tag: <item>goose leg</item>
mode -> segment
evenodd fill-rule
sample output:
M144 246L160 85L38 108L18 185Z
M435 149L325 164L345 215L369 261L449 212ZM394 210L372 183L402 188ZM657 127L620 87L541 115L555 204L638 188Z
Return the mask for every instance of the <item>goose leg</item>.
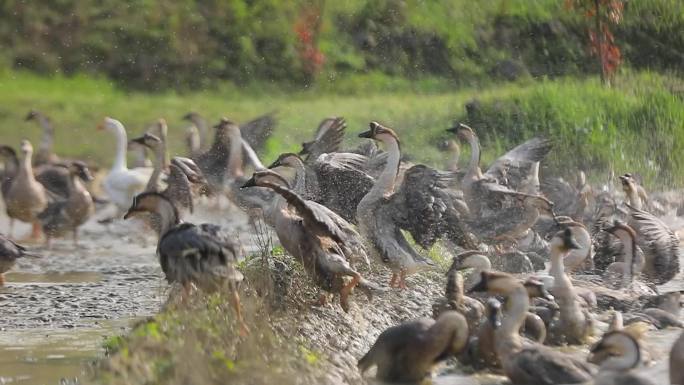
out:
M400 275L398 287L402 290L403 290L407 289L406 280L407 273L407 269L403 269L400 271Z
M250 334L250 329L246 324L243 317L242 312L240 299L237 290L233 289L230 294L229 300L236 314L237 319L240 327L240 336L246 336Z
M390 288L394 288L399 286L397 286L397 281L399 277L398 273L394 271L392 273L391 279L389 284Z
M6 286L5 285L5 280L4 273L0 273L0 287Z
M14 220L15 219L11 218L9 220L9 236L12 240L13 239L14 227Z
M78 229L74 229L73 234L73 245L74 247L78 247Z
M352 280L340 290L340 304L344 311L347 312L349 311L349 305L348 298L350 294L354 287L358 285L362 277L357 273L352 274Z
M32 230L30 238L33 240L37 240L41 238L42 230L41 226L39 222L33 222L32 225Z
M318 307L327 305L329 298L329 297L328 293L322 291L317 300L313 302L313 306L317 306Z

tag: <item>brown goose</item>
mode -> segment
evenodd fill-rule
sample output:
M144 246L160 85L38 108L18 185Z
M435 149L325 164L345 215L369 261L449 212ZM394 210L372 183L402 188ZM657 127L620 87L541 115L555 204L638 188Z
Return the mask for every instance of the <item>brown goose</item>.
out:
M448 311L441 314L437 320L426 318L409 321L387 329L379 335L376 341L371 348L358 362L358 368L362 374L372 367L377 365L377 372L376 376L378 380L396 383L417 383L427 377L439 362L459 353L466 347L468 334L468 326L463 316L457 312Z
M669 363L669 372L670 384L675 385L684 384L684 332L682 332L672 347L670 352Z
M28 252L26 248L12 241L4 235L0 234L0 287L5 285L4 273L10 270L15 264L17 259L25 257L29 257L38 258L38 255Z
M464 295L463 285L463 278L457 269L450 269L447 273L447 282L444 297L439 299L433 306L433 318L438 318L439 314L447 310L452 310L461 313L466 319L470 331L475 332L479 327L485 313L484 305L480 301Z
M40 238L41 234L41 227L37 215L47 208L48 202L48 196L45 187L35 179L31 162L33 152L33 148L30 142L26 140L22 140L21 145L21 151L22 155L16 175L12 180L3 196L5 201L7 213L10 218L10 237L12 237L13 222L15 219L25 222L32 223L33 227L31 235L31 238L35 240Z
M354 288L359 285L364 289L372 290L377 288L361 276L352 265L357 262L369 263L359 235L345 220L330 210L312 201L303 199L289 188L286 179L271 170L257 171L242 187L246 188L256 186L271 189L280 196L273 201L272 212L273 224L281 244L289 253L301 262L309 275L321 289L328 293L340 293L340 306L347 312L349 309L348 298ZM321 295L321 303L326 303L328 295ZM351 277L350 282L345 282L345 277Z
M456 134L459 139L469 143L471 150L471 158L461 185L471 211L478 215L488 208L495 209L500 205L501 197L498 193L502 190L510 190L532 195L538 195L540 191L539 174L539 163L548 153L552 146L550 140L539 138L534 138L514 148L494 161L484 174L480 168L480 149L478 137L471 128L462 123L446 131Z
M495 332L496 352L501 361L504 373L514 385L541 385L574 384L586 382L593 377L594 369L589 365L563 353L542 345L532 343L524 345L519 331L525 320L529 307L529 299L527 290L516 278L508 274L496 272L482 272L480 282L471 290L476 291L484 291L494 295L504 295L507 305L500 325Z
M453 204L453 198L445 189L449 175L442 173L423 165L416 165L406 171L403 183L396 187L396 179L401 156L399 140L394 131L375 122L371 122L369 131L361 133L359 137L370 138L383 143L387 150L388 156L384 170L377 179L373 187L358 204L356 214L361 234L366 238L374 255L392 270L391 286L406 288L405 278L408 274L433 263L419 254L408 242L402 233L401 229L409 231L416 243L425 248L431 247L438 239L444 238L464 248L475 248L461 222L460 214Z
M637 340L627 332L621 331L612 331L603 335L600 341L591 348L590 354L588 362L599 365L599 371L592 383L595 385L656 385L649 379L632 372L641 362L641 349Z
M128 219L143 213L151 214L152 226L157 232L159 236L157 251L162 269L169 283L177 282L183 286L185 296L189 293L192 283L206 291L226 289L230 292L230 298L243 334L249 330L242 317L238 288L243 276L237 268L236 264L242 253L236 238L220 227L212 224L202 224L198 225L182 222L177 209L169 199L160 193L146 192L136 196L123 219Z
M69 173L68 184L68 193L65 199L56 199L49 203L46 209L38 215L39 220L46 235L46 241L49 248L52 238L64 236L68 232L72 232L74 245L78 244L78 228L83 224L91 217L95 210L93 200L89 192L83 183L91 182L93 178L87 166L82 162L75 161L71 163L67 169Z

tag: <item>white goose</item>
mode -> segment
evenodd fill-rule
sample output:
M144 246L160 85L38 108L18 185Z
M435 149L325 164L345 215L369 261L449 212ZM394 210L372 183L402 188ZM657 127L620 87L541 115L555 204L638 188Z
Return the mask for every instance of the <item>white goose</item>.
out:
M98 129L102 130L106 130L114 134L116 138L116 151L114 161L111 169L109 173L103 181L103 188L113 203L123 212L129 207L135 196L143 191L152 173L152 168L144 167L128 169L126 156L128 143L126 131L122 123L115 119L106 116L103 121L98 125Z

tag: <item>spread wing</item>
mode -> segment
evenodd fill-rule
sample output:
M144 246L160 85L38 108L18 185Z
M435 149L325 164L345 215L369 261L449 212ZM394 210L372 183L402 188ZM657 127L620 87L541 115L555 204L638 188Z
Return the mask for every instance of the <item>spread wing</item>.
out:
M575 206L577 202L579 191L571 184L562 177L548 179L541 183L541 188L542 192L550 201L554 202L556 213L562 215L569 215L574 214Z
M302 155L306 154L307 156L306 161L312 160L316 161L322 154L338 152L343 139L346 127L346 123L344 118L338 117L324 119L319 125L315 136L313 140L302 144L303 150L299 153Z
M276 124L275 111L273 111L259 117L251 121L241 125L240 129L242 137L255 151L260 151L263 147L267 139L271 136Z
M557 352L542 346L525 349L515 354L514 361L516 362L509 364L510 368L506 368L506 373L514 383L539 383L548 384L577 383L585 383L593 378L594 368L589 364L562 353Z
M679 260L680 256L679 238L668 226L655 216L645 211L636 209L630 206L632 219L639 234L639 245L647 257L653 261L653 266L655 273L655 277L650 277L658 284L662 284L671 280L680 270Z
M542 138L533 138L516 147L494 161L487 170L484 175L485 179L495 180L499 183L507 186L516 191L533 180L538 180L538 163L547 155L553 145L550 140ZM533 191L527 191L529 194Z

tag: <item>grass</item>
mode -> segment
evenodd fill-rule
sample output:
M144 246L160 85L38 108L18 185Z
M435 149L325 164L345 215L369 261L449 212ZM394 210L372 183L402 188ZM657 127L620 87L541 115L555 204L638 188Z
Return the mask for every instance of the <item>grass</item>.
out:
M355 84L368 84L359 91L353 87L344 88L344 79L335 80L346 93L335 93L335 85L319 86L312 90L284 91L273 85L253 85L243 89L225 85L207 92L150 94L122 91L106 81L84 77L62 77L44 78L25 73L0 72L0 127L2 142L16 146L22 137L38 142L41 130L35 123L22 121L30 108L40 109L52 117L56 128L56 151L63 156L89 159L103 165L109 165L113 152L112 138L105 133L96 131L95 126L105 116L115 117L126 125L131 136L141 133L148 124L163 116L169 121L172 152L184 154L183 137L187 123L179 118L190 110L199 111L212 122L224 115L241 122L271 110L278 110L278 126L262 157L265 164L281 152L296 150L301 142L310 138L319 121L326 116L342 114L348 121L347 145L358 143L355 134L365 129L369 121L378 120L396 129L402 141L402 149L414 160L440 167L447 156L435 149L434 144L446 137L444 131L454 120L469 121L480 134L484 150L483 161L488 162L504 150L533 135L546 134L557 142L556 150L548 163L554 171L561 171L569 165L587 169L590 174L603 172L611 166L617 171L628 170L646 175L649 181L680 186L684 171L680 166L684 160L684 105L677 93L681 79L647 73L623 74L612 87L604 87L595 79L569 79L529 81L484 89L453 90L448 86L435 87L428 81L414 84L372 74L346 79ZM474 99L480 102L480 115L466 116L464 104Z

